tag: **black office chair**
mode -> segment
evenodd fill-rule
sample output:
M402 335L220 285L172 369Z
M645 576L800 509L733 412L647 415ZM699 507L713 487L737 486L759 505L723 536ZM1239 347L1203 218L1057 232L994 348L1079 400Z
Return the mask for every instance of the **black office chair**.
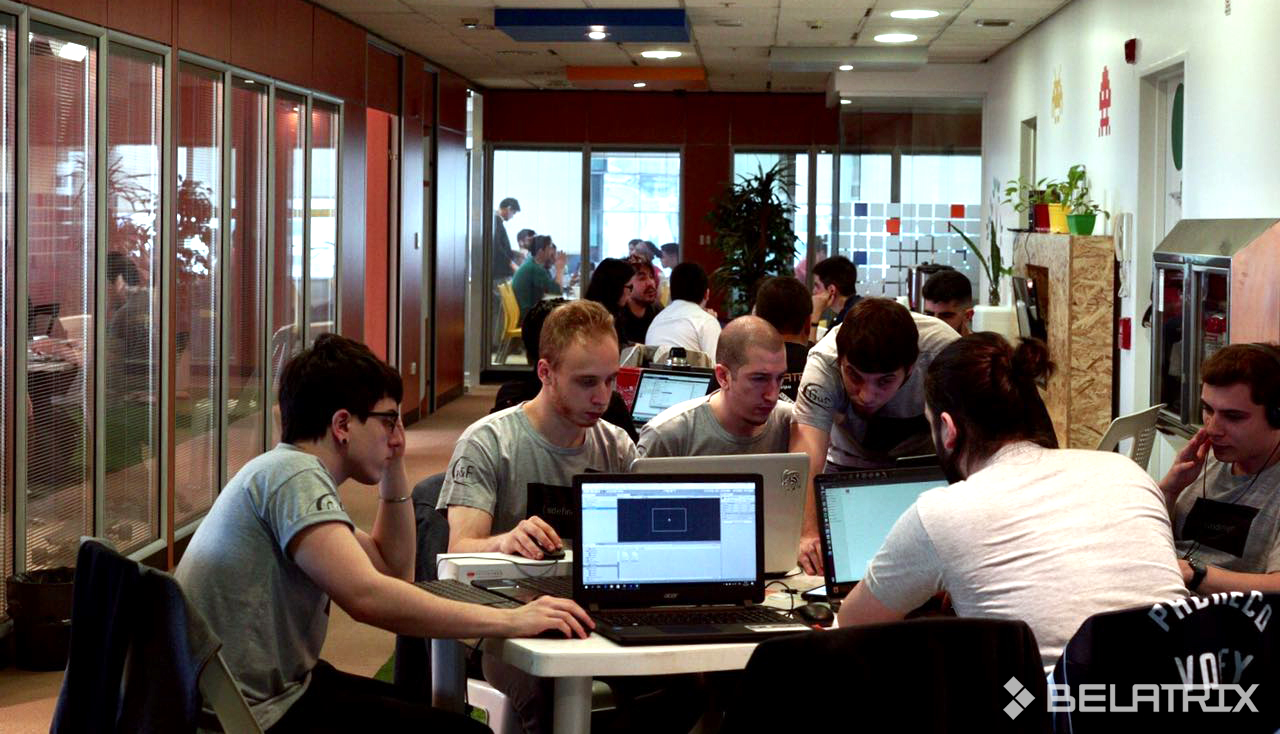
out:
M756 648L743 674L735 705L729 709L721 732L795 731L801 729L821 731L874 731L891 721L893 730L917 732L981 731L988 732L1047 732L1045 679L1038 648L1031 629L1023 622L966 618L927 618L887 624L799 634L766 641Z
M436 556L448 550L449 527L446 517L435 508L446 476L443 472L428 477L417 484L412 493L417 530L417 547L415 573L415 581L435 580L437 576ZM397 635L393 671L393 683L404 691L427 701L431 701L431 658L430 639Z
M1052 674L1051 683L1064 686L1078 703L1081 684L1102 684L1110 703L1113 689L1121 707L1133 704L1134 684L1172 685L1212 683L1238 685L1247 691L1254 683L1258 687L1247 697L1257 713L1250 712L1235 689L1210 692L1212 706L1240 707L1240 712L1230 714L1206 712L1194 701L1185 707L1178 691L1159 690L1160 714L1145 704L1135 712L1119 715L1105 713L1054 711L1054 731L1081 734L1117 729L1117 720L1132 722L1124 727L1129 730L1272 732L1280 727L1280 636L1275 633L1274 613L1280 610L1280 594L1264 594L1256 591L1187 599L1095 615L1085 621L1067 645ZM1072 707L1064 700L1061 709Z

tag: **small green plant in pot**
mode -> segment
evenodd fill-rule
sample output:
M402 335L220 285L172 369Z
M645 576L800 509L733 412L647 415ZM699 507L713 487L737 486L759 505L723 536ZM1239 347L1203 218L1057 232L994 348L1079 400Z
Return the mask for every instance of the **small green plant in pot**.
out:
M1067 179L1061 186L1063 202L1068 210L1067 220L1070 233L1076 235L1091 235L1096 225L1096 218L1099 213L1109 220L1109 213L1091 200L1085 164L1075 164L1069 170Z
M1002 203L1012 205L1015 211L1021 214L1030 212L1032 216L1026 229L1044 232L1050 231L1049 205L1061 202L1061 183L1048 178L1042 178L1033 183L1022 177L1007 182Z

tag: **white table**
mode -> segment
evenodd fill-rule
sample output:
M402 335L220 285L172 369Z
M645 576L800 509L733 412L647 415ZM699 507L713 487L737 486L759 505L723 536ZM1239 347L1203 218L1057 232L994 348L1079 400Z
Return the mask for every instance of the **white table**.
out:
M657 675L739 670L745 667L757 643L669 645L623 647L595 633L586 639L491 639L484 642L484 652L534 676L554 678L554 731L558 734L584 734L589 731L593 677L605 676ZM456 711L463 711L465 684L465 647L454 640L432 640L433 705ZM786 579L788 585L800 591L822 584L821 578L800 576ZM788 595L771 586L765 604L786 609L789 605ZM449 572L443 556L439 568L442 577ZM797 597L796 606L804 603Z

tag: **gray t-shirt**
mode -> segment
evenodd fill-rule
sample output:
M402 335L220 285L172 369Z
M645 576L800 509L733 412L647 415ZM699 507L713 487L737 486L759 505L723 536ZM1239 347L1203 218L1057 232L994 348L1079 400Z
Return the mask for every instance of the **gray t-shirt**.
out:
M329 614L329 598L287 553L288 542L302 529L323 522L342 522L354 531L354 525L342 506L332 478L317 457L283 443L247 463L227 484L196 531L175 572L177 580L223 643L222 653L260 725L265 729L277 721L305 691L324 642Z
M483 510L492 516L491 534L507 532L527 516L527 489L529 482L570 487L574 475L589 471L626 472L635 458L635 446L624 430L601 420L587 430L583 445L576 448L564 448L553 445L534 429L523 409L526 402L481 418L465 430L455 446L437 507L443 510L454 504Z
M711 410L709 395L682 402L668 408L646 423L640 434L636 450L641 457L675 457L781 453L789 452L790 430L795 405L784 400L779 400L760 434L747 438L732 435L723 428Z
M1185 540L1187 516L1200 498L1259 510L1249 526L1242 556L1201 543L1196 547L1195 554L1206 564L1234 571L1250 573L1267 573L1280 570L1280 462L1265 469L1258 475L1231 475L1231 466L1209 455L1201 476L1180 494L1174 506L1174 528L1179 554L1191 549L1193 541Z
M882 604L904 613L918 607L940 590L946 590L958 616L1024 620L1034 632L1046 670L1052 667L1081 623L1092 615L1186 596L1162 493L1150 477L1127 457L1108 452L1046 449L1026 441L1003 447L965 481L927 491L900 517L870 564L862 583Z
M959 336L950 326L936 318L911 313L918 331L919 355L909 377L892 399L870 417L860 416L854 411L846 393L838 365L836 337L840 329L853 327L847 322L832 330L810 350L796 403L795 421L831 433L827 462L838 467L857 469L892 466L897 457L935 453L924 415L924 374L936 355Z

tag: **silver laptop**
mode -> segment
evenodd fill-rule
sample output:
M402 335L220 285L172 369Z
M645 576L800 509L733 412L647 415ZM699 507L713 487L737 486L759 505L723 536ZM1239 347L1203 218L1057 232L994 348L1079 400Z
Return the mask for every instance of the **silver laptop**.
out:
M798 452L744 455L644 458L636 460L632 467L632 472L674 474L710 474L740 472L761 475L764 483L764 574L766 578L783 577L795 567L797 547L801 531L808 474L808 456Z
M632 406L632 417L637 430L668 407L707 394L716 386L713 371L688 369L678 370L668 370L645 368L640 376Z

